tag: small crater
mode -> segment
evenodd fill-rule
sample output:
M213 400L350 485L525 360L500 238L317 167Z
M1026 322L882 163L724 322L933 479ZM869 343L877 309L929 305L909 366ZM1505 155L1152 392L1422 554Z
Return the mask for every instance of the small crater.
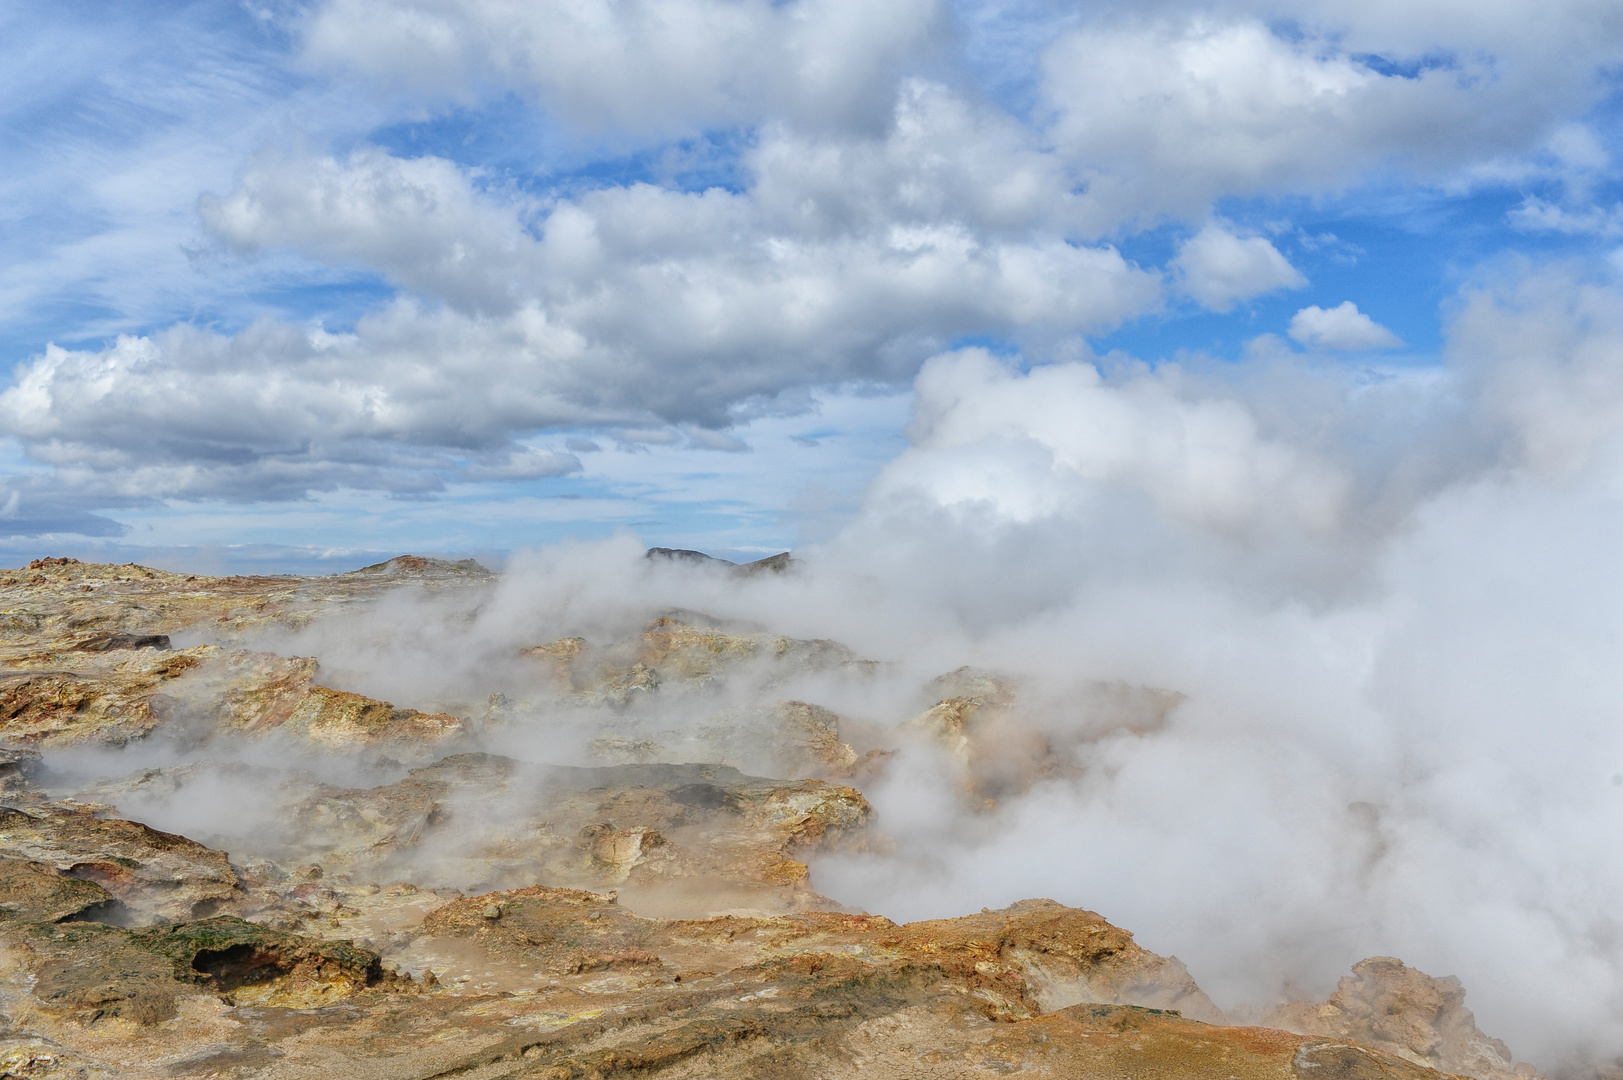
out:
M670 792L670 798L676 803L695 809L714 810L732 807L732 801L727 791L716 785L705 783L693 783L676 788Z
M85 640L73 647L78 651L101 652L116 650L151 648L165 650L171 649L171 642L168 635L143 635L120 633L93 637Z
M192 961L193 970L209 979L217 990L228 993L240 987L258 985L273 981L289 973L294 965L277 951L253 944L239 944L222 949L199 951Z

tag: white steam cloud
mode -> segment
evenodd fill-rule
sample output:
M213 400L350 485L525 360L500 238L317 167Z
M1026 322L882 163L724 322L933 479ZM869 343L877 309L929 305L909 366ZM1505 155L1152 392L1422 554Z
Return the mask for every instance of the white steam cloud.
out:
M1427 971L1458 973L1484 1026L1547 1067L1573 1053L1623 1050L1623 951L1616 946L1617 846L1623 840L1622 579L1616 554L1623 527L1617 289L1548 272L1469 299L1454 323L1452 365L1441 380L1396 377L1369 387L1325 373L1289 372L1241 386L1187 371L1125 372L1106 379L1085 368L1010 373L975 355L938 358L921 376L913 446L877 482L866 514L824 557L865 584L843 594L861 648L919 651L957 635L976 663L1026 674L1056 693L1082 679L1115 679L1187 694L1162 731L1110 734L1092 745L1082 779L1039 786L971 829L936 805L951 782L926 759L905 760L871 796L900 843L895 861L850 859L819 867L821 888L905 917L1041 894L1095 907L1182 959L1219 1001L1267 999L1282 979L1319 990L1359 955L1396 954ZM1342 438L1374 401L1394 422L1376 448ZM907 635L860 633L875 606L910 611Z

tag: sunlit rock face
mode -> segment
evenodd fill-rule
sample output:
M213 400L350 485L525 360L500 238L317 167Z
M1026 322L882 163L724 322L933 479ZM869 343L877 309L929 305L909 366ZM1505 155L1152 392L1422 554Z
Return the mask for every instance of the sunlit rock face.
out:
M278 651L278 643L357 633L356 613L400 619L389 598L412 595L454 625L476 623L497 579L477 565L407 557L329 578L212 578L48 559L0 576L0 1077L84 1077L381 1075L515 1077L1299 1077L1416 1078L1451 1073L1492 1080L1533 1073L1476 1027L1457 980L1433 979L1386 957L1363 961L1325 1003L1290 1001L1246 1027L1214 1005L1178 960L1150 952L1100 915L1046 900L903 926L818 892L818 853L884 853L895 846L863 792L905 753L935 754L970 821L998 812L999 800L1085 769L1092 740L1156 730L1181 700L1173 690L1089 682L1056 700L1010 676L964 666L921 684L908 712L886 727L850 708L881 667L833 641L797 638L688 611L650 610L630 633L592 631L493 646L440 698L399 703L330 683L321 657ZM745 577L795 572L790 559L733 568L693 562L699 573ZM840 709L816 699L823 688L843 695Z

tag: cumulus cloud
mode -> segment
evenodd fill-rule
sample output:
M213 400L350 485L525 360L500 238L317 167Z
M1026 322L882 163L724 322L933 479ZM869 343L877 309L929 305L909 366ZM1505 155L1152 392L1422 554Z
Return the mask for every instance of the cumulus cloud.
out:
M493 0L332 0L314 9L302 28L306 57L315 65L344 68L415 92L464 101L493 88L531 94L573 127L636 133L685 133L785 116L813 125L882 123L901 64L926 50L942 27L937 0L908 0L879 6L846 0L734 0L634 0L630 3Z
M1507 214L1510 223L1517 228L1531 232L1546 232L1613 239L1623 235L1623 202L1607 207L1594 205L1564 206L1530 194Z
M1020 377L979 349L932 359L915 382L918 402L910 434L915 448L889 467L874 496L887 499L893 486L926 493L933 504L944 506L976 505L1000 519L1025 522L1050 515L1080 488L1113 488L1143 492L1162 514L1220 531L1264 522L1277 529L1319 531L1334 526L1347 482L1330 463L1261 435L1251 414L1238 401L1180 395L1174 380L1142 374L1108 385L1091 363L1044 365ZM930 462L947 462L945 469L929 467Z
M661 309L662 337L684 322L741 319L762 306L759 290L784 286L795 292L793 319L817 321L822 304L840 302L844 280L864 279L863 294L880 285L889 309L949 293L965 311L963 329L1046 321L1067 332L1109 326L1153 303L1154 278L1122 262L1109 247L1075 244L1072 234L1078 212L1073 176L1021 126L934 83L909 81L895 97L893 125L880 135L804 133L782 125L766 128L742 159L744 190L678 191L646 183L606 186L546 202L482 185L479 174L437 157L403 158L366 146L340 158L301 151L266 151L250 162L234 192L201 198L204 224L234 249L251 255L286 248L323 261L372 267L404 287L468 311L507 312L528 299L585 312L611 308L617 323L652 304ZM1091 265L1122 280L1085 280ZM741 316L725 308L749 295Z
M528 447L509 452L504 460L499 459L493 464L471 464L461 469L460 476L472 481L487 480L530 480L560 476L580 471L582 463L571 453Z
M831 150L872 164L866 199L805 199L816 177L789 178L778 143L765 140L756 190L679 192L642 183L545 203L481 190L476 176L440 158L402 159L370 147L341 158L280 151L255 158L232 193L202 199L203 219L222 240L245 253L288 248L323 260L372 266L422 300L398 300L339 335L267 321L232 337L182 327L95 350L50 349L19 368L14 386L0 395L0 422L40 462L119 474L151 497L282 497L341 486L424 493L456 479L531 478L573 467L574 458L536 458L515 441L548 429L609 425L684 424L702 444L738 448L721 434L740 404L835 381L905 381L928 354L956 333L1064 335L1106 329L1160 301L1160 275L1129 264L1113 247L1070 243L1060 235L1007 226L1040 217L997 200L984 207L954 194L953 180L969 159L934 166L935 178L919 185L913 153L882 140ZM927 116L945 112L954 131L976 123L921 88L895 140L934 139Z
M1378 324L1359 310L1353 301L1345 301L1335 307L1327 309L1314 305L1301 309L1292 317L1288 331L1291 338L1310 348L1344 351L1372 350L1399 347L1403 342L1388 329Z
M958 222L976 230L1017 237L1034 230L1070 235L1092 229L1079 174L1045 143L1041 133L995 108L937 82L915 78L905 80L896 96L891 127L882 133L808 132L783 124L770 125L742 160L754 181L753 194L778 220L821 232L860 225L877 229Z
M1044 52L1042 90L1058 117L1052 133L1060 150L1085 168L1102 219L1164 214L1193 215L1220 196L1340 189L1378 170L1397 169L1435 177L1489 162L1532 154L1599 90L1598 70L1623 35L1623 28L1581 2L1562 6L1543 19L1513 4L1470 26L1438 21L1436 4L1374 10L1327 2L1305 12L1300 7L1217 14L1195 4L1169 4L1140 18L1080 22ZM1298 33L1278 32L1274 18L1288 18Z
M115 519L89 510L117 510L149 504L150 500L142 496L114 491L96 475L56 476L34 473L10 474L0 479L0 536L12 539L37 536L118 537L129 530Z
M438 491L447 480L554 475L579 467L572 457L513 443L513 429L546 426L546 418L591 416L579 407L562 403L543 385L504 384L489 377L493 353L504 363L544 356L551 344L545 326L499 326L445 316L435 320L403 307L365 325L361 337L336 337L268 323L229 338L182 326L154 338L123 337L102 351L70 351L53 346L18 372L16 384L0 394L0 424L40 462L57 467L63 494L90 500L148 500L166 498L285 499L340 487L418 494Z
M480 197L471 175L441 157L397 158L365 146L343 160L307 153L263 150L250 161L235 190L224 197L205 193L198 202L203 224L237 251L252 254L289 247L326 262L361 265L382 271L410 289L438 297L466 310L510 310L524 299L523 284L535 247L523 226L529 206L524 201L503 203Z
M1160 275L1130 264L1111 246L1077 244L1042 226L1068 198L1064 178L1012 125L922 82L901 92L891 132L851 138L768 132L748 159L756 181L749 189L684 192L638 183L544 201L483 185L480 174L436 157L401 158L365 145L341 158L295 146L256 155L233 191L200 200L201 218L220 240L245 254L290 250L329 263L369 266L412 295L363 318L342 335L268 321L228 337L183 326L94 350L51 349L21 366L0 400L0 424L43 463L120 478L111 486L153 497L284 498L340 486L429 493L452 481L551 476L579 467L573 456L519 444L537 431L596 426L682 425L691 444L740 450L725 428L741 403L838 381L906 381L924 358L955 334L986 332L1059 336L1106 329L1160 302ZM990 148L1012 164L991 178L983 161Z
M1216 222L1207 225L1181 245L1171 265L1180 273L1182 289L1206 307L1219 311L1229 310L1238 302L1281 289L1299 288L1308 284L1307 279L1263 236L1240 237L1222 223Z
M1392 165L1434 174L1534 152L1582 107L1623 31L1586 3L1543 6L1534 21L1513 3L1469 21L1437 18L1435 5L1378 9L1325 0L1305 8L1251 3L1214 13L1201 3L1164 2L1135 19L1104 12L1054 24L1036 20L1008 40L1037 51L1038 91L1052 111L1051 143L1087 176L1089 209L1101 234L1136 214L1197 215L1221 195L1338 187ZM933 0L875 7L842 0L797 0L788 4L710 0L520 4L509 0L330 0L313 8L300 27L306 59L320 68L346 70L428 98L470 101L518 89L569 125L601 132L667 134L783 119L804 130L878 129L890 118L890 98L900 81L941 66L950 15ZM959 16L980 27L998 17L973 5ZM1299 29L1295 35L1275 31L1284 18Z
M277 497L333 485L427 492L459 477L539 476L570 461L525 456L548 429L585 426L696 431L706 441L760 402L847 380L905 385L926 358L961 338L1007 337L1047 357L1084 355L1082 340L1162 307L1169 287L1218 312L1306 279L1266 237L1212 215L1218 200L1267 192L1316 191L1407 173L1456 184L1541 154L1564 176L1601 177L1610 157L1579 118L1623 29L1593 5L1497 6L1468 20L1440 17L1436 5L1368 6L1328 0L1290 11L1167 0L1131 14L1094 9L1062 20L919 1L877 6L842 0L659 0L520 3L515 0L330 0L280 11L308 87L271 114L314 130L248 157L230 188L219 156L177 172L216 187L193 204L215 247L188 238L191 282L123 282L169 297L176 316L234 329L327 281L380 278L399 295L333 316L334 335L294 323L328 314L314 301L223 337L169 324L143 307L142 333L111 345L81 326L45 355L32 338L5 399L5 428L76 490L136 491L153 498L229 492ZM532 125L489 167L401 147L478 116L486 106L517 110ZM1164 266L1138 265L1120 253L1141 227L1170 220L1204 224ZM1608 223L1571 204L1526 203L1519 223L1604 233ZM718 149L718 181L661 172L689 134ZM265 291L222 312L216 281L255 281ZM197 416L218 394L242 423L212 425ZM952 32L1001 20L1009 32L972 43ZM1002 85L980 68L991 48L1020 85ZM646 148L649 158L604 160L605 146ZM142 444L138 424L165 433Z
M1352 148L1338 145L1361 92L1381 78L1343 56L1324 56L1309 45L1287 42L1259 21L1220 22L1194 16L1139 25L1079 27L1058 41L1045 56L1045 91L1061 115L1055 131L1062 147L1100 172L1098 184L1110 186L1120 200L1134 198L1125 188L1136 188L1149 209L1158 209L1152 199L1183 201L1185 211L1225 191L1262 188L1346 166Z

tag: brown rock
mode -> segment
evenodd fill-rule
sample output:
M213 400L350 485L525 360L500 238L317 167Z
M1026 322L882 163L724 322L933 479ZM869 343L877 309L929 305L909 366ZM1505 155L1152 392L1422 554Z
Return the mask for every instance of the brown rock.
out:
M324 1005L382 983L393 989L410 988L410 983L386 977L375 954L340 942L321 942L260 927L233 917L220 917L135 931L87 922L8 928L5 938L26 948L33 977L32 996L46 1009L64 1013L86 1026L110 1016L149 1026L176 1017L181 999L201 993L221 995L230 1003L307 1007Z
M964 793L974 807L992 807L1000 798L1025 791L1043 780L1078 776L1084 770L1091 745L1102 738L1120 734L1139 735L1162 727L1183 696L1177 693L1110 682L1085 682L1060 695L1023 697L1014 679L966 666L935 679L926 687L927 698L936 697L935 703L902 728L946 749L960 766Z
M78 671L36 671L0 678L0 739L10 743L49 747L95 743L119 745L149 736L162 727L199 739L228 734L295 738L323 748L345 750L404 746L410 753L456 740L468 734L465 720L445 713L424 713L316 684L320 669L314 659L201 646L176 652L149 651L133 660L114 660L98 655L78 659Z
M109 1069L69 1050L53 1040L31 1035L12 1038L0 1036L0 1077L33 1080L113 1080L115 1074Z
M1265 1020L1292 1031L1349 1038L1428 1067L1481 1080L1515 1080L1528 1074L1513 1067L1511 1053L1504 1043L1479 1031L1472 1013L1464 1007L1465 991L1457 978L1432 978L1390 957L1371 957L1354 965L1352 975L1343 978L1326 1002L1317 1005L1302 1003L1279 1007Z
M453 901L432 913L422 926L430 934L471 939L494 956L530 958L539 970L567 974L613 967L613 958L635 954L638 969L661 969L664 977L746 971L796 958L853 957L876 972L905 971L961 987L999 1018L1031 1017L1080 1003L1175 1007L1183 1014L1219 1021L1222 1015L1177 962L1137 947L1131 936L1095 914L1036 899L982 915L899 925L880 917L824 912L774 916L726 916L700 920L647 919L595 893L561 888L533 887ZM498 926L488 913L494 907L502 917Z
M466 580L472 582L489 581L494 575L474 559L451 561L415 555L403 555L347 573L342 577L351 580L361 578L400 578L454 580Z
M240 908L246 897L225 854L183 837L161 832L134 821L97 818L90 810L47 803L23 809L0 807L0 857L50 865L68 876L95 883L123 903L132 922L139 924L162 920L181 920Z
M36 751L18 748L0 747L0 798L14 804L38 800L40 797L36 783L42 756Z
M338 872L384 879L407 876L444 886L543 880L586 887L622 885L637 892L666 891L675 909L702 911L745 904L777 911L830 903L810 892L800 854L833 845L859 842L872 810L856 790L813 780L785 782L750 777L722 765L632 765L597 768L540 767L486 754L462 754L413 771L400 781L369 789L313 788L284 812L294 825L288 845L269 853L286 865L315 858Z
M67 672L41 672L0 678L0 737L8 743L30 745L65 745L93 741L117 746L149 735L161 721L154 709L149 683L136 687L110 680L90 678Z
M71 559L40 559L21 570L0 571L0 661L46 648L72 649L81 642L163 636L206 625L215 638L225 641L265 627L298 628L339 604L348 603L403 587L433 590L487 587L494 576L471 561L455 563L415 556L404 556L347 574L304 578L287 576L238 576L219 578L177 574L135 565L88 564Z
M861 775L884 751L863 756L841 738L842 717L826 708L800 701L777 701L771 705L721 711L707 716L702 723L676 727L642 722L638 717L619 717L602 726L624 734L606 734L593 739L589 747L596 757L611 763L645 763L671 760L724 762L761 775L794 778L846 779Z
M769 686L795 675L839 669L866 671L873 667L834 641L794 639L745 625L722 623L694 612L673 612L650 621L638 638L595 648L580 638L566 638L525 650L525 654L547 665L559 690L568 692L578 704L607 704L622 708L642 695L660 690L689 693L710 688L729 678L747 678Z
M0 859L0 925L8 923L52 923L89 914L107 912L117 904L113 895L95 882L67 875L46 864L16 859Z
M693 921L645 919L592 893L538 887L451 902L427 918L428 947L475 949L469 970L491 966L490 956L514 961L506 977L539 986L535 1031L467 1057L465 1066L498 1058L524 1062L523 1076L642 1075L656 1077L990 1077L1012 1074L1051 1078L1210 1077L1214 1080L1345 1077L1361 1080L1418 1080L1438 1074L1368 1047L1259 1028L1209 1026L1170 1010L1101 1003L1046 1008L1033 963L1064 965L1070 977L1115 994L1172 995L1194 1007L1211 1008L1174 963L1145 952L1096 915L1037 900L973 917L899 926L876 916L816 913L767 918L727 917ZM499 898L503 914L498 923L480 917L480 907ZM472 983L454 964L441 972L442 982Z
M0 741L44 749L172 735L183 741L279 739L344 760L330 772L350 787L266 763L192 761L99 784L76 801L51 801L35 750L0 752L0 962L0 1075L143 1078L175 1075L748 1078L1180 1077L1419 1080L1437 1063L1472 1065L1483 1045L1454 984L1368 961L1312 1018L1312 1033L1207 1025L1222 1018L1176 959L1150 954L1100 916L1046 901L908 926L845 911L812 891L807 852L865 843L870 808L858 790L820 779L773 780L719 764L658 764L656 758L724 760L775 776L860 777L863 724L801 699L800 676L862 675L874 668L834 642L800 640L687 612L669 612L618 643L565 638L527 652L533 670L556 691L539 706L492 695L479 721L494 728L559 712L590 727L601 753L637 762L598 768L543 767L489 754L443 754L470 733L458 716L409 709L323 685L318 661L232 647L266 629L290 630L391 589L480 589L493 578L479 566L403 557L342 576L206 578L48 558L0 575ZM1153 729L1177 702L1174 694L1097 684L1045 701L1001 676L963 668L933 683L914 732L957 753L970 794L989 799L1083 766L1093 740ZM228 798L238 788L269 802L264 816L221 814L205 826L228 834L240 873L222 851L112 815L112 804L161 811L167 799ZM392 975L382 958L420 975L420 982Z

